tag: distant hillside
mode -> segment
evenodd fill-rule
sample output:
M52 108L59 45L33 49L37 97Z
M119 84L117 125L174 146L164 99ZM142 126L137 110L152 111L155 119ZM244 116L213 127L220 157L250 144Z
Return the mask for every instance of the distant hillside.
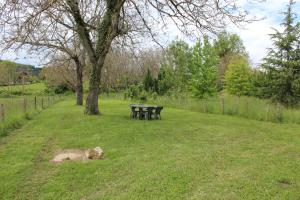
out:
M35 82L39 77L41 70L41 68L36 68L35 66L18 63L11 61L4 60L0 60L0 85L12 85L21 83L25 81L26 83Z

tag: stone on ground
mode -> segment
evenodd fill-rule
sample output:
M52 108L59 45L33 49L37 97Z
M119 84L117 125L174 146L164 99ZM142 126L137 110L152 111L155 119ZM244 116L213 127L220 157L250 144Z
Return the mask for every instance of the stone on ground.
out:
M58 163L71 160L76 161L83 161L91 159L92 160L100 159L102 158L104 153L102 149L99 147L97 147L93 149L83 150L66 150L62 151L55 155L55 156L51 161L51 162Z

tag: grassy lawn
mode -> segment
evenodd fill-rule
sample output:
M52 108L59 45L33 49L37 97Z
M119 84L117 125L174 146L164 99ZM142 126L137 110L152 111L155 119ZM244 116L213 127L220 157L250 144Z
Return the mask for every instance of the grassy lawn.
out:
M10 132L8 131L19 127L26 122L26 119L31 118L37 114L44 109L48 108L60 99L58 96L14 96L16 97L8 98L1 98L0 96L0 105L4 105L4 120L3 122L2 115L2 106L0 109L0 138Z
M0 199L142 199L277 199L300 199L300 125L276 124L243 119L236 117L199 113L186 110L167 108L162 112L162 121L148 121L130 120L128 103L115 100L101 100L102 116L83 116L83 108L74 106L73 100L60 102L26 123L22 128L14 131L8 136L0 139ZM105 152L105 159L85 163L81 162L67 162L59 164L53 164L48 162L59 149L87 148L101 146Z

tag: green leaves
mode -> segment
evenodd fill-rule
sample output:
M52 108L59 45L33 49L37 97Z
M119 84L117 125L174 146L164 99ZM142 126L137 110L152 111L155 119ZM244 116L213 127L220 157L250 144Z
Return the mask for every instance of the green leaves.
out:
M244 95L250 95L250 94L252 87L250 79L251 77L251 69L248 62L247 58L242 56L233 56L231 59L229 66L228 64L228 69L225 76L225 81L226 85L225 87L227 92L231 93L229 94L234 94L239 96Z
M192 77L190 82L192 91L195 96L199 98L203 98L214 95L216 91L216 66L219 60L217 53L213 47L210 43L208 37L204 36L203 45L201 43L199 39L192 51L192 54L190 64L190 68L192 73Z

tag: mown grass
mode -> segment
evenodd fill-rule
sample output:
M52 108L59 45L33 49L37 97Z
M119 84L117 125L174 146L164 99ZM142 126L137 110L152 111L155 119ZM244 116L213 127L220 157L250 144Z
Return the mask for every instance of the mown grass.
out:
M277 124L244 119L236 117L201 113L166 107L162 114L162 120L150 121L130 120L128 102L107 99L100 101L102 116L89 116L83 115L83 108L74 105L73 100L64 101L57 104L30 121L22 128L14 131L8 136L0 139L0 199L156 199L291 199L300 199L300 181L300 142L299 125L288 124ZM65 163L55 164L49 162L55 153L62 149L89 148L101 145L105 152L104 160L91 161L86 163L69 161Z
M53 104L61 98L58 96L51 96L45 93L46 87L45 83L41 82L41 83L28 84L24 85L2 86L0 88L0 138L7 135L10 131L14 129L19 128L28 120L41 111L46 108ZM34 101L36 97L36 102Z
M16 96L8 98L0 98L0 138L7 135L10 131L14 129L19 128L23 125L26 120L30 120L33 116L52 105L60 99L58 96Z

